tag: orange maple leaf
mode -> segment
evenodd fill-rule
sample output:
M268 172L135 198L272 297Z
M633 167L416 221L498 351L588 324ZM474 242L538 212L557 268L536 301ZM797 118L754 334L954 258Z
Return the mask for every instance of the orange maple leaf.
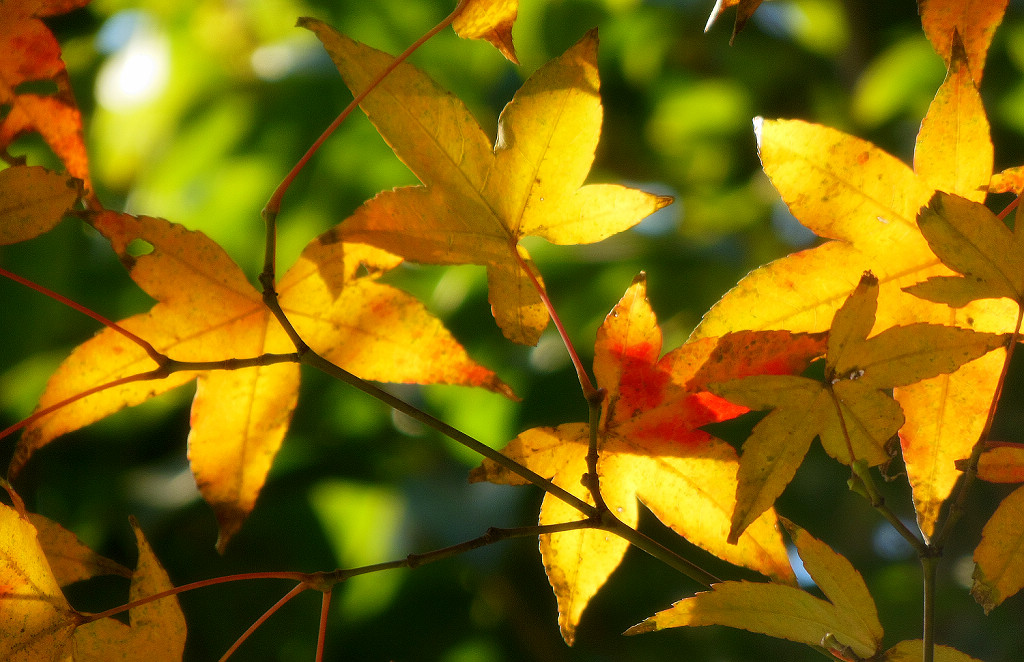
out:
M312 242L278 284L279 302L307 343L329 360L363 378L383 381L476 385L509 395L510 391L492 372L474 363L441 324L415 298L375 280L381 273L396 266L402 259L371 247L339 243L331 232ZM79 399L29 423L19 441L10 471L17 472L33 452L61 435L199 377L192 410L189 458L199 489L219 518L221 550L250 512L288 427L298 394L299 365L281 361L234 370L201 369L172 372L163 378L123 383ZM121 321L120 326L151 343L160 352L175 361L218 363L228 359L294 352L295 348L240 269L218 245L204 235L160 219L103 212L94 217L94 226L109 237L133 279L159 302L149 312ZM110 327L74 350L51 378L38 404L40 409L56 405L83 392L158 368L145 349ZM133 257L140 245L151 252Z
M955 311L909 295L901 289L933 276L953 274L934 254L916 224L916 215L938 189L983 202L992 169L993 150L984 109L963 50L954 39L949 70L928 111L918 135L913 170L874 145L834 129L798 121L757 121L756 128L763 168L797 219L829 242L770 263L746 276L709 311L692 337L718 336L737 329L785 329L814 332L828 327L835 312L855 288L863 271L871 270L880 281L876 329L922 321L1000 333L1012 331L1017 306L1006 300L979 301ZM957 372L896 389L896 396L908 420L899 433L921 532L931 536L941 507L959 476L954 461L968 456L982 429L1005 355L1000 349L964 366Z
M38 132L64 164L70 174L84 182L86 190L91 195L88 159L82 133L82 119L70 85L58 42L40 18L62 14L87 4L89 0L25 0L0 3L0 50L4 55L0 59L0 106L9 106L8 112L0 123L0 150L5 150L18 137L27 132ZM24 82L50 81L56 85L56 95L43 95L17 91Z
M962 39L967 57L971 63L976 83L981 81L989 47L996 29L1001 22L1009 0L918 0L918 7L924 31L935 50L949 66L952 43L955 38Z
M176 662L182 659L186 632L184 618L176 597L169 597L129 609L130 626L109 617L92 621L69 605L51 566L56 562L66 571L70 566L66 555L70 549L77 558L77 577L64 577L73 581L112 570L120 575L127 572L119 566L103 559L107 567L96 569L96 553L84 552L81 543L68 541L74 537L63 529L55 536L61 540L55 544L54 523L0 503L0 658L8 662L37 662L41 660L84 660L147 659L156 662ZM135 600L162 592L173 587L137 524L133 522L139 553L137 568L131 573L130 600ZM44 525L47 541L37 531L34 521Z
M511 62L519 64L514 48L511 31L518 12L518 0L462 0L465 6L453 22L453 28L460 37L471 39L485 39L493 45Z
M16 166L0 170L0 245L12 244L33 238L54 228L78 200L81 194L79 180L51 172L39 166Z
M361 206L337 228L344 240L371 244L414 261L435 264L486 264L492 313L506 337L518 343L534 345L549 320L537 289L542 285L526 250L517 244L523 236L535 235L557 244L593 243L626 229L672 200L614 184L582 186L593 160L602 118L596 62L597 34L593 30L572 48L534 73L500 115L497 142L494 146L463 103L412 65L401 63L360 105L383 137L424 185L383 192ZM393 57L354 41L315 19L301 19L299 23L317 33L350 89L359 93L391 63Z
M794 581L772 512L765 513L732 545L726 542L734 506L738 460L733 447L701 430L700 426L734 417L746 411L704 390L707 381L773 370L788 371L805 364L824 350L822 336L783 333L761 335L735 334L722 344L709 338L684 345L660 358L663 337L646 297L646 282L641 274L599 328L595 349L594 370L599 387L607 389L599 431L599 472L601 493L612 512L629 526L637 526L638 499L662 521L687 540L730 562L753 568L778 580ZM545 566L559 605L559 623L564 638L571 643L584 607L620 562L628 544L604 531L582 530L541 536L541 549ZM521 434L504 448L503 453L592 504L592 497L579 480L587 472L588 424L572 423L552 428L534 428ZM582 516L573 508L547 494L541 506L541 525L577 520ZM471 474L471 480L523 485L524 480L487 460Z

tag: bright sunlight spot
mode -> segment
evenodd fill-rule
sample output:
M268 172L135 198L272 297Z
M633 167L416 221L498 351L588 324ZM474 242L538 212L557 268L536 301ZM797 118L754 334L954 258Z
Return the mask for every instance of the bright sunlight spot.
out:
M261 79L267 81L277 81L301 68L311 57L311 50L305 42L300 43L294 40L288 40L260 46L253 50L250 56L250 65L254 73Z
M160 95L167 85L170 69L170 52L168 40L154 28L147 15L139 12L121 13L108 20L106 35L102 33L99 45L102 50L113 50L113 53L103 65L98 73L96 87L96 97L99 104L109 110L116 112L127 111L147 103Z

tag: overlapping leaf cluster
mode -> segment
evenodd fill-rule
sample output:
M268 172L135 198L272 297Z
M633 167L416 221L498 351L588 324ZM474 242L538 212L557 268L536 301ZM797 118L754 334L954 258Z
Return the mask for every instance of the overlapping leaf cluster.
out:
M662 355L662 337L641 276L633 282L597 332L593 370L602 399L599 420L526 430L504 447L505 457L634 529L641 503L676 533L724 560L759 571L771 582L721 582L630 629L633 634L667 627L724 624L805 643L844 659L910 660L925 644L907 640L882 652L883 630L864 582L849 562L795 525L784 523L825 600L797 588L773 508L816 437L837 461L855 467L881 465L900 452L913 492L922 546L943 530L940 512L964 469L991 481L1024 482L1020 448L983 443L1011 340L1019 332L1024 293L1024 223L1010 229L984 206L987 190L1020 183L1015 170L993 179L993 149L977 83L1006 1L972 2L970 12L950 0L921 0L922 26L949 69L921 125L912 169L869 143L828 127L790 120L756 120L758 147L764 169L795 217L827 241L753 271L708 312L686 343ZM0 171L0 243L18 243L47 231L84 200L88 210L80 214L108 240L130 276L157 303L147 312L113 323L74 350L52 377L20 439L9 471L13 477L34 452L60 436L195 379L188 455L198 487L219 521L221 549L251 513L295 410L303 356L309 350L365 380L477 386L514 396L494 373L476 363L418 300L378 280L402 261L485 266L493 317L508 340L536 344L551 314L539 269L519 241L533 235L561 245L596 242L629 228L671 200L617 184L586 184L602 124L596 30L533 74L502 112L493 144L462 102L409 63L400 63L359 104L420 185L382 192L316 239L264 297L220 247L204 235L164 220L104 210L91 191L80 126L56 43L38 18L51 10L46 3L6 3L0 37L16 53L0 71L0 104L7 106L0 147L24 131L38 130L67 167L67 176L22 164ZM91 622L68 605L58 586L105 571L130 574L132 599L159 593L170 585L136 526L141 561L134 574L90 554L54 525L0 505L0 650L9 659L32 659L41 651L75 650L75 659L107 659L122 652L179 658L185 629L173 597L131 609L131 627L109 619ZM569 644L588 603L619 564L629 543L598 527L542 535L540 552L559 606L559 628ZM1024 555L1016 532L1024 506L1024 487L1006 499L986 526L976 553L975 596L988 610L1024 587ZM395 63L393 57L351 39L314 19L301 20L323 43L353 95L361 92ZM453 26L463 36L486 39L515 62L510 30L519 6L514 0L464 0ZM739 452L702 428L750 411L769 410ZM542 526L586 519L575 507L548 493L539 512ZM470 478L506 484L525 484L522 474L488 460ZM737 5L737 32L760 2L718 2L711 18ZM57 96L19 94L21 82L55 80ZM967 655L939 647L936 659L964 662ZM806 370L815 360L823 364L822 378Z

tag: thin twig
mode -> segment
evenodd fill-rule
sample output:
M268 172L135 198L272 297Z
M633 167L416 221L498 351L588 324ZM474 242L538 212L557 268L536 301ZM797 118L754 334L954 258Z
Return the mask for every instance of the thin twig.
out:
M939 559L937 555L930 555L920 557L923 575L923 617L922 621L923 653L923 662L934 662L935 630L935 596L937 569Z
M89 317L119 333L140 347L159 365L167 358L154 348L150 343L116 323L80 304L52 290L4 269L0 267L0 275L36 291L76 311Z
M296 581L304 584L309 583L310 575L306 573L294 572L255 572L230 575L201 580L179 586L148 596L144 597L102 612L89 614L80 614L77 625L80 625L110 617L155 601L193 590L219 584L261 579L276 579Z
M323 662L327 629L327 621L331 599L332 591L329 590L322 593L321 609L317 645L316 662Z
M30 415L0 432L0 440L44 417L49 415L73 403L100 392L135 382L162 379L176 372L222 370L236 370L254 367L261 367L285 362L295 363L299 362L299 355L295 353L269 354L246 358L234 358L217 361L178 361L159 354L162 359L159 366L152 370L123 377L89 388L56 403L35 411Z
M256 620L231 646L220 659L220 662L225 662L241 645L248 637L276 612L294 597L310 588L302 582L293 588L284 596Z
M266 237L264 263L264 268L259 281L265 285L276 282L276 222L284 196L296 177L322 145L365 98L387 76L428 40L451 24L463 11L470 0L460 0L459 4L448 16L418 39L397 57L349 103L301 157L277 187L261 213L266 225Z
M595 400L600 403L604 396L604 390L595 388L566 330L563 325L557 312L546 291L517 249L517 244L511 245L511 251L517 260L522 271L526 273L546 308L550 317L556 328L569 354L577 373L584 396L589 403Z
M584 480L599 513L608 509L600 488L600 480L598 471L599 457L600 424L602 409L601 400L589 400L589 435L588 452L586 458L588 473Z

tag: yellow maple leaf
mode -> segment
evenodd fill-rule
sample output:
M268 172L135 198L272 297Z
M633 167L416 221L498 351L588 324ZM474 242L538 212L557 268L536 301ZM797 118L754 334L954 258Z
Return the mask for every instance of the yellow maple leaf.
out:
M92 198L88 159L82 128L81 112L77 106L57 39L41 19L60 15L87 4L88 0L66 0L59 2L47 2L43 0L25 0L0 3L0 51L5 54L0 60L0 107L6 108L0 123L0 149L5 151L18 137L31 132L37 132L63 162L69 173L83 182L88 196ZM56 94L42 95L29 91L24 84L45 81L56 87Z
M132 572L120 564L98 554L79 540L75 534L69 531L56 522L36 513L28 513L27 518L36 529L39 543L44 552L50 567L59 585L63 586L97 576L113 574L129 578Z
M922 640L905 640L892 647L876 658L880 662L917 662L923 659L924 644ZM934 662L981 662L976 659L949 646L934 645Z
M814 438L818 437L828 454L849 466L861 460L871 467L889 460L888 441L904 423L903 411L890 395L891 389L950 372L1007 342L1004 336L948 326L921 323L889 328L868 338L874 322L879 286L872 274L865 274L857 288L835 315L828 339L823 380L794 375L759 375L708 386L715 393L753 410L772 409L771 413L758 423L744 444L738 479L737 504L732 517L731 540L773 503L793 477Z
M692 337L717 336L737 329L786 329L812 332L828 327L836 310L855 288L862 272L870 269L881 282L875 329L923 321L998 333L1012 331L1017 306L1007 300L980 300L955 311L908 295L903 289L931 277L953 274L938 259L917 227L916 216L937 189L982 202L991 175L993 150L982 102L963 53L952 52L949 71L926 115L915 149L915 170L870 143L834 129L799 121L757 121L756 129L763 168L796 218L829 242L770 263L746 276L710 310ZM926 537L932 535L941 507L959 476L954 461L968 456L983 427L1005 354L998 349L950 374L897 388L895 395L908 419L899 434L921 530Z
M185 621L177 596L173 595L130 608L128 625L112 618L105 618L82 625L74 633L75 662L107 662L141 660L149 662L180 662L183 656L187 631ZM129 601L136 601L168 590L174 587L134 519L132 525L139 552L139 557L129 590Z
M599 431L599 472L601 495L616 517L635 528L638 517L637 499L680 535L725 560L752 568L781 581L794 581L772 512L763 513L733 545L726 541L735 500L737 457L733 448L698 428L702 425L731 418L745 411L703 390L709 378L797 368L822 352L822 338L780 333L771 339L762 336L759 351L736 351L746 340L746 334L737 334L731 347L709 339L683 345L660 358L663 337L646 297L646 284L642 275L636 279L600 327L595 347L594 370L598 386L607 389ZM603 530L580 530L540 536L543 561L559 605L559 623L564 639L570 643L585 606L620 562L628 544ZM594 501L579 479L587 473L588 425L571 422L554 428L535 428L522 433L501 451L589 503ZM581 519L579 512L547 494L542 503L539 523L550 524ZM487 460L471 474L471 479L523 485L522 478Z
M517 244L522 237L533 234L556 244L593 243L635 225L644 217L670 203L671 199L612 184L583 185L593 160L602 120L596 57L598 40L593 30L569 50L534 73L500 115L497 142L494 146L463 103L411 64L402 63L366 97L360 105L394 151L424 185L379 193L337 227L344 240L374 245L414 261L435 264L486 264L492 313L506 337L518 343L534 345L548 322L546 311L526 269L540 280L527 252ZM393 57L354 41L315 19L299 20L321 39L349 88L359 93L391 63Z
M414 297L375 280L381 273L396 266L401 259L372 247L341 243L330 233L312 242L278 285L279 303L308 344L331 361L365 379L414 383L444 383L480 386L508 395L512 393L493 373L473 362L442 325ZM299 388L299 366L291 362L278 362L232 370L202 369L173 372L163 378L123 383L82 398L30 422L19 441L10 471L16 473L32 453L57 437L199 377L192 408L189 459L201 494L214 509L221 527L218 546L221 550L251 511L289 425ZM216 362L292 352L295 348L240 269L218 245L204 235L158 219L105 212L96 216L93 224L110 238L134 280L159 302L149 312L121 321L120 326L151 343L158 351L178 362ZM109 327L75 349L52 376L40 400L39 409L50 407L91 389L158 368L145 349ZM152 252L132 256L140 242Z
M60 589L37 538L37 532L30 522L15 509L0 503L0 658L9 662L36 662L45 661L62 662L67 658L71 637L78 622L76 612L71 608Z

